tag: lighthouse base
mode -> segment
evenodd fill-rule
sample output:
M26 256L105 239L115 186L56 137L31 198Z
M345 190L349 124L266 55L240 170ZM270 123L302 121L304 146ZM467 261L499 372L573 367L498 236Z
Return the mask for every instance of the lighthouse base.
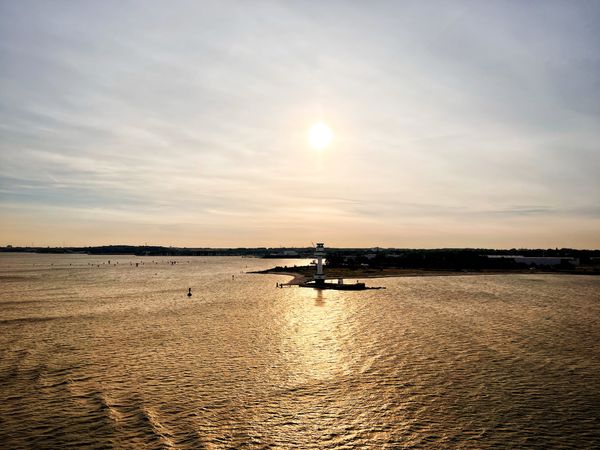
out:
M334 283L326 283L325 280L315 280L313 281L299 284L299 287L311 288L315 289L324 290L360 290L373 289L368 287L363 283L346 284Z

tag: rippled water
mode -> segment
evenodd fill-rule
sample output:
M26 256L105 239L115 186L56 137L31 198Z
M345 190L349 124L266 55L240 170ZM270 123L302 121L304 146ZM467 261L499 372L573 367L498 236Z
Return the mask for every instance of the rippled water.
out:
M532 448L591 448L600 446L600 277L532 275L435 277L370 280L370 284L386 286L386 290L356 292L316 291L298 288L275 289L284 277L241 272L295 262L234 258L159 258L0 254L0 446L7 448L76 446L132 448L400 448ZM188 286L193 288L193 298L186 297Z

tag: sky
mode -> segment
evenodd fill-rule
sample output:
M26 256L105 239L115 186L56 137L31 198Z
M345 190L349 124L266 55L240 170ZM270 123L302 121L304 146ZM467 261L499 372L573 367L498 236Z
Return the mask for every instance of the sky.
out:
M144 244L198 247L308 246L318 241L330 246L377 247L549 247L600 248L600 2L596 1L269 1L58 1L0 0L0 245L71 246L115 244ZM309 146L306 130L321 121L333 130L333 143L322 151Z

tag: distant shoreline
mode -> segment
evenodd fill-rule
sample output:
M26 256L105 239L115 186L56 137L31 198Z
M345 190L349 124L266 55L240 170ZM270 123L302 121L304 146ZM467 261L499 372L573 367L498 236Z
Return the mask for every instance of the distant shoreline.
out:
M333 280L341 278L348 279L395 278L404 277L456 276L484 275L535 274L560 274L583 275L600 275L599 273L577 270L565 270L561 271L520 269L500 270L441 269L437 270L425 269L398 269L394 268L378 269L363 269L333 268L327 270L326 279ZM292 268L286 267L276 267L259 271L247 272L254 274L261 274L284 275L294 277L285 285L297 285L311 280L315 270L313 266L300 266Z

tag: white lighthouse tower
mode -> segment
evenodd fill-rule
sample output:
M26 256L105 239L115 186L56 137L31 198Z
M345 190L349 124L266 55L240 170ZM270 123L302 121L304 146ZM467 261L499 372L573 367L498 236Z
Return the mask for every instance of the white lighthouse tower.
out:
M315 257L317 261L317 271L314 276L314 280L316 285L323 285L325 282L325 276L323 272L323 259L325 256L324 243L317 243L315 250Z

